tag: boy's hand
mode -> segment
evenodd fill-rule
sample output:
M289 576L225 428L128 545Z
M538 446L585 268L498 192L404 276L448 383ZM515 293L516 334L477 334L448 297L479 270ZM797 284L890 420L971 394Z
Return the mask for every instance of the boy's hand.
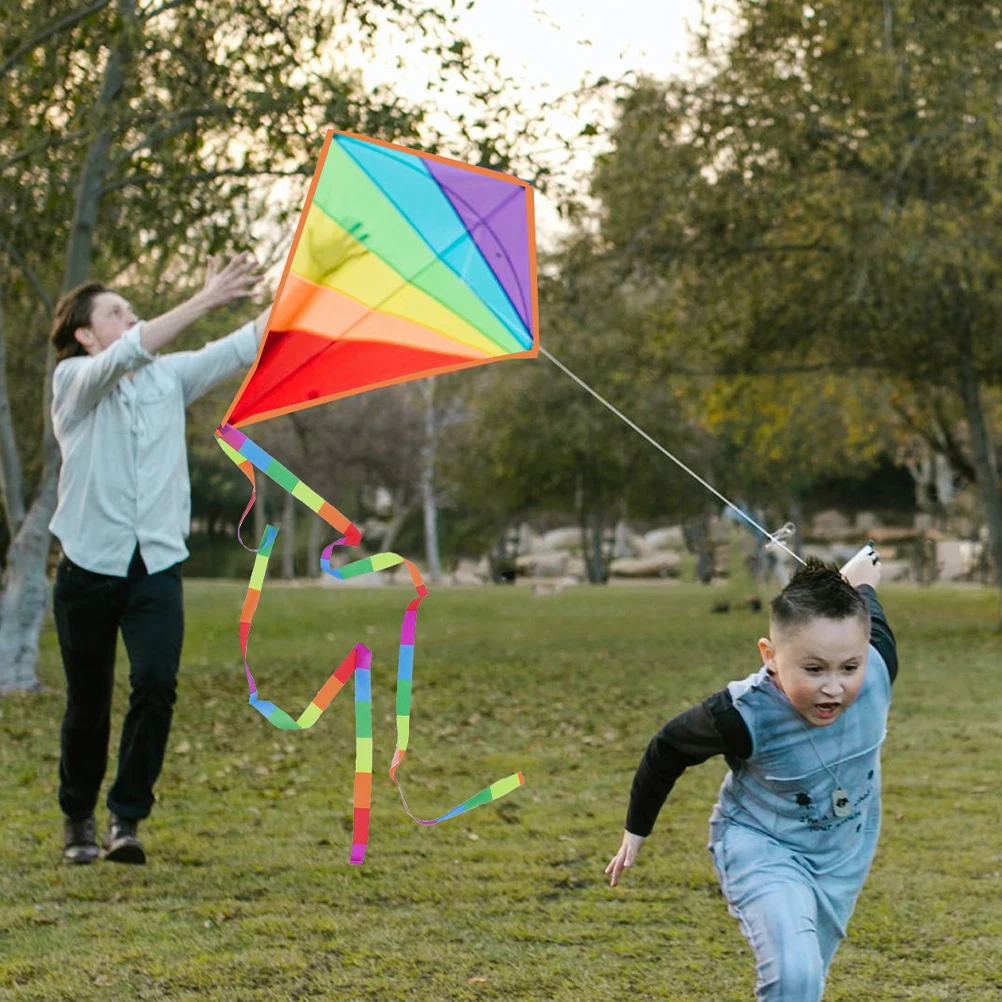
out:
M264 276L254 273L258 265L250 253L244 252L231 260L221 271L217 271L219 263L215 257L209 259L206 279L200 295L205 303L210 307L220 306L250 295Z
M841 573L849 582L852 586L857 588L861 585L869 585L875 588L879 585L881 579L880 558L871 540L841 568Z
M632 867L639 851L646 838L633 834L625 830L623 839L619 849L606 868L604 873L611 874L610 886L614 887L618 884L620 875L624 868Z

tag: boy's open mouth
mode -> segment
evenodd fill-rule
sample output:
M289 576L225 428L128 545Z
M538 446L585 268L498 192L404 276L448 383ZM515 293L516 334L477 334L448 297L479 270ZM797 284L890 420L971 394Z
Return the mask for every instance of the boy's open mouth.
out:
M818 716L822 718L830 718L836 713L841 704L838 702L820 702L815 705L815 710Z

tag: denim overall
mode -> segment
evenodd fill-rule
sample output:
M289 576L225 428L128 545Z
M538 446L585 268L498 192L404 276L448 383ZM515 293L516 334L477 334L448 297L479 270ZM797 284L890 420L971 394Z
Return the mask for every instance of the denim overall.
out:
M756 997L762 1002L819 1002L832 958L842 937L875 853L880 825L880 747L885 737L891 693L887 666L877 650L870 646L861 689L855 701L828 727L811 726L795 709L765 669L727 687L752 738L752 754L746 761L735 761L724 780L710 822L710 850L730 913L737 918L755 953L757 965ZM847 802L834 807L834 790L844 790Z

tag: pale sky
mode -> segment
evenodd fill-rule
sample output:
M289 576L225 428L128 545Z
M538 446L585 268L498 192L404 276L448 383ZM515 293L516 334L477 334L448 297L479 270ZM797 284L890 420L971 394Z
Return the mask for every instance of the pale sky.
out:
M631 71L663 78L687 74L688 27L696 28L700 19L700 0L476 0L471 9L463 10L466 0L458 0L456 6L461 12L457 29L469 38L477 54L492 52L500 58L502 74L518 79L524 103L534 109L603 76L618 78ZM385 65L369 60L365 73L366 83L387 83L402 95L421 102L425 97L426 74L411 53L407 62L414 67L411 74L402 74L388 55ZM594 140L580 139L575 143L576 159L568 165L565 154L556 153L552 167L569 177L585 173L597 147ZM553 203L537 196L537 236L542 245L551 245L562 228ZM554 129L573 136L582 124L556 112L549 118ZM546 160L545 143L540 158ZM448 0L439 0L444 10Z

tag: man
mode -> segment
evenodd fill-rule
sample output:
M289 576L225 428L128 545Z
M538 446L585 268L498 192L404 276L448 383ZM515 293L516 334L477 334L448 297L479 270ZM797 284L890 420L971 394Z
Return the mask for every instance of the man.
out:
M138 822L149 815L170 729L183 636L181 563L189 556L185 544L190 522L190 490L185 443L185 407L207 390L252 365L266 326L268 310L232 334L195 351L157 355L183 330L211 310L249 295L260 280L251 255L241 254L219 272L211 259L203 289L178 307L148 322L138 320L126 299L97 283L88 283L68 293L57 303L51 337L58 359L53 378L52 418L62 457L57 508L49 528L63 545L54 588L54 615L67 683L66 711L62 722L59 801L64 817L64 860L74 864L88 864L99 858L94 811L107 763L116 642L120 628L130 661L130 703L122 730L116 779L106 798L111 817L104 843L106 860L143 864L147 857L137 834Z

